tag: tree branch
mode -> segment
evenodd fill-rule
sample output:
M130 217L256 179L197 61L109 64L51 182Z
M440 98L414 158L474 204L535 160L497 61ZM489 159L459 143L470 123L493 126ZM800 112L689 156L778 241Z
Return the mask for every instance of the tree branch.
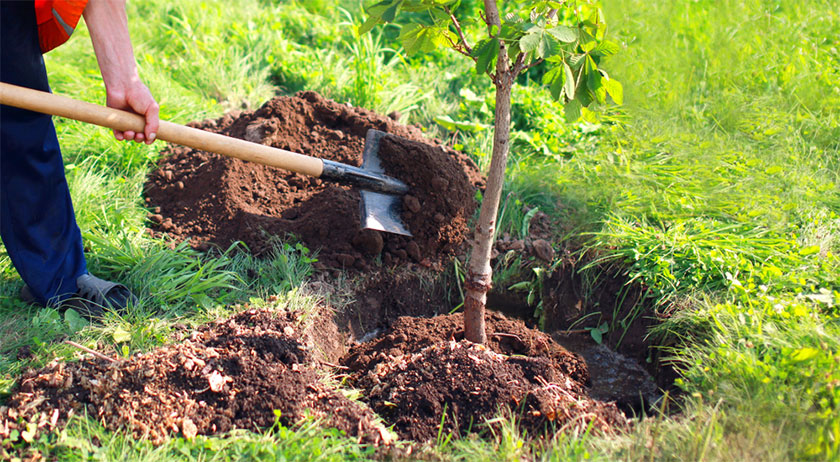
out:
M448 6L443 7L449 16L457 32L460 39L460 42L466 51L470 54L472 53L472 49L467 42L463 32L460 24Z
M65 340L65 343L86 352L91 354L96 357L107 361L113 363L118 361L103 354L84 346L77 343L69 340Z
M472 59L475 62L477 62L477 58L476 58L471 54L471 50L464 49L464 47L459 43L454 42L451 38L447 36L447 40L449 43L451 48L457 52Z
M501 24L498 8L495 0L484 0L485 9L486 17L484 18L488 28L489 35L492 37L494 36L492 32L492 26L497 26L500 30Z
M540 64L545 60L541 58L531 63L524 67L523 71L527 71L527 70Z
M520 52L517 57L512 69L512 74L514 78L519 75L522 70L524 69L525 53Z

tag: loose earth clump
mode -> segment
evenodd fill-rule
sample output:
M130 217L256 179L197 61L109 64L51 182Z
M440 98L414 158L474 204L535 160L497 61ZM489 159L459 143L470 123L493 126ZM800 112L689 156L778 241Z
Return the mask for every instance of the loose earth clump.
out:
M353 347L341 363L350 370L350 382L365 390L365 398L373 410L390 423L401 437L417 441L427 441L437 436L442 420L445 430L461 434L479 429L499 412L509 411L519 416L517 421L532 434L539 434L552 425L586 427L591 424L597 430L606 432L627 426L626 417L613 405L588 398L585 387L589 378L586 365L580 357L563 349L545 334L528 328L520 321L510 320L497 313L491 313L487 322L489 342L486 346L463 341L462 314L423 318L400 317L386 334L375 340Z
M467 237L467 221L476 209L474 194L483 181L475 165L466 155L439 146L424 138L420 130L366 110L336 103L313 92L302 92L292 97L276 97L255 111L229 113L222 118L190 124L195 127L258 143L356 166L361 166L365 136L368 129L378 129L401 137L383 139L379 153L388 174L407 183L412 189L404 200L405 219L413 238L360 229L359 194L356 189L282 170L185 147L170 146L162 152L163 157L145 185L146 202L152 210L149 218L152 235L166 234L176 241L189 240L193 248L204 249L213 244L225 249L235 241L243 241L252 253L261 254L273 248L276 239L293 235L313 250L320 249L318 266L365 270L376 260L391 266L412 262L435 267L457 251Z
M127 429L136 437L160 444L170 435L179 433L188 438L225 432L235 428L259 430L273 425L278 409L282 425L294 426L307 414L323 420L323 425L339 429L363 442L378 444L388 440L387 433L375 423L375 415L371 411L322 382L308 345L304 343L296 321L291 315L279 316L271 311L250 309L230 318L201 326L183 342L112 362L101 359L87 359L76 362L54 362L45 368L28 372L21 379L13 395L0 410L0 439L8 438L12 431L25 432L28 423L34 423L40 429L53 429L64 424L70 416L86 411L112 429Z

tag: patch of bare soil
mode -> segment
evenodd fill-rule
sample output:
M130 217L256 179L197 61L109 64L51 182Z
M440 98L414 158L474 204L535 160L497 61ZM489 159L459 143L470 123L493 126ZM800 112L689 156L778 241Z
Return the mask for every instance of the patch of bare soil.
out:
M259 254L272 248L274 238L294 235L312 249L320 249L319 267L367 270L375 260L390 265L414 263L435 267L458 250L467 237L467 223L475 208L474 193L483 183L474 163L466 156L425 139L418 128L404 125L369 111L336 103L313 92L301 92L295 96L274 98L255 111L230 113L221 118L190 124L202 129L304 154L357 166L361 166L365 135L368 129L378 129L404 138L384 137L379 153L387 174L407 183L412 190L404 198L404 218L413 238L360 229L359 194L355 189L278 169L185 147L169 146L145 186L146 201L153 212L149 217L152 235L166 234L178 241L189 239L193 247L203 249L210 245L225 248L235 241L243 241L253 253Z
M258 430L271 426L275 421L275 410L280 411L280 423L292 427L307 414L323 420L323 425L339 429L363 442L377 444L388 438L370 410L350 400L320 379L308 345L304 344L295 319L268 311L251 309L230 318L201 326L181 343L162 347L151 352L112 362L101 359L88 359L77 362L55 362L44 368L26 373L5 406L0 409L0 440L8 437L12 431L24 432L30 423L41 429L51 430L65 423L70 416L85 409L111 429L127 429L137 437L160 443L171 434L180 434L189 438L198 434L209 435L240 428Z
M458 289L448 287L446 275L427 269L415 267L385 271L380 271L364 275L359 275L352 290L353 296L348 305L336 313L335 321L339 329L349 333L356 339L371 338L384 331L401 316L429 317L450 312L457 302L453 303L450 299L450 291Z
M479 429L499 412L507 410L519 416L519 422L532 434L539 434L548 426L592 426L597 430L607 432L627 426L626 417L612 404L591 399L586 394L588 371L582 358L565 350L544 333L526 327L522 321L506 319L502 314L489 312L487 323L489 341L486 346L471 344L463 339L462 314L423 318L400 317L382 337L353 347L341 363L350 370L350 382L364 390L366 399L372 408L393 426L401 437L424 442L436 436L443 420L444 430L462 434Z
M652 386L646 383L635 386L630 376L640 377L634 372L622 373L610 372L614 378L627 375L628 379L610 386L614 399L638 412L658 396L658 388L676 392L674 381L677 377L676 371L667 360L667 348L674 339L655 338L647 334L650 328L662 322L673 307L656 307L647 296L647 288L639 284L629 284L619 268L602 270L595 281L586 278L579 270L574 261L564 259L544 282L542 296L546 331L553 332L560 343L578 351L589 360L609 369L616 358L604 360L603 349L597 349L587 330L598 327L605 323L609 326L627 326L611 328L603 335L603 344L621 355L620 361L626 358L641 366L656 383ZM640 395L644 402L639 404Z

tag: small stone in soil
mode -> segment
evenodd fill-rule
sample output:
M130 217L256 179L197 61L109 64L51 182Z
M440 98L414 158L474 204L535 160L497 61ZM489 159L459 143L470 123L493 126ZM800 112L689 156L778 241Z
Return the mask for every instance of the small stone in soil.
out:
M418 262L422 259L420 251L418 244L414 241L410 241L406 246L405 252L414 260Z
M409 195L405 195L403 201L406 208L413 213L417 213L422 209L421 205L419 201L415 196Z

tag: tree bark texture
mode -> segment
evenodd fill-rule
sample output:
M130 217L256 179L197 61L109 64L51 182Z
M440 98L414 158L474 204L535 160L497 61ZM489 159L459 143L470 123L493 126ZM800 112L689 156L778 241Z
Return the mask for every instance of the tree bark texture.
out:
M511 93L513 78L510 71L506 45L501 42L496 69L496 97L494 139L491 162L477 226L471 255L467 266L468 270L465 283L464 317L465 339L477 343L486 343L485 315L487 294L491 287L492 277L492 268L490 264L496 226L497 217L509 149ZM493 28L498 34L500 19L495 0L484 0L488 28L493 35Z

